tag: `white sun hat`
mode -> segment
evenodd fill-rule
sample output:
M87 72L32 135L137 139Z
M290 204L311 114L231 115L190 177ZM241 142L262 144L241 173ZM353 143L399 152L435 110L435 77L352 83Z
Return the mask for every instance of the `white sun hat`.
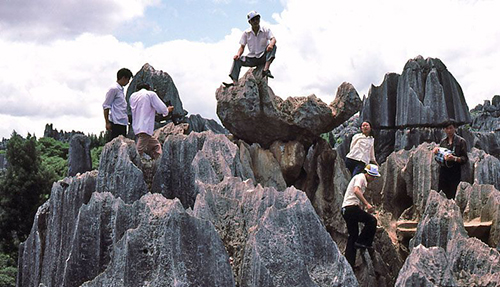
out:
M381 176L378 170L378 166L374 164L368 164L367 166L366 164L365 170L368 174L372 176L379 177Z
M260 14L258 12L254 11L250 11L247 15L247 20L249 21L253 19L253 18L259 16L260 18Z

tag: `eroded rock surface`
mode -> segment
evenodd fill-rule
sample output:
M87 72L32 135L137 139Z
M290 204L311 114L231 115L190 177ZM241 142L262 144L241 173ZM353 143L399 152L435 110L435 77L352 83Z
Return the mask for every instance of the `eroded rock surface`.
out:
M84 173L92 169L92 163L90 151L90 140L86 135L77 134L72 136L69 143L68 160L68 176L74 176L78 173Z
M250 143L258 143L267 148L275 141L279 140L287 142L293 140L297 140L301 142L310 143L322 133L329 131L346 120L360 109L361 102L357 93L350 84L344 83L338 90L337 97L330 106L323 102L314 95L306 97L290 97L284 100L277 96L268 85L266 79L262 79L259 73L251 69L239 81L237 85L229 88L221 87L216 91L217 105L217 113L223 124L233 135Z

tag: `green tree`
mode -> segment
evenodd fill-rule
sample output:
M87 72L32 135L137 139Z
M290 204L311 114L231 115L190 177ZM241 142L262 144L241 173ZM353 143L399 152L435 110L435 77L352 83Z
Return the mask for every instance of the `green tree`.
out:
M40 153L41 157L42 165L47 172L52 175L55 180L59 180L67 176L68 168L68 158L69 144L54 139L49 137L44 137L37 140L40 147Z
M8 254L13 258L17 258L17 249L20 242L26 240L31 228L37 208L45 201L49 194L54 177L42 166L39 147L35 137L28 134L26 140L14 131L7 145L6 157L9 165L5 174L0 183L0 246L4 253Z
M0 253L0 287L12 287L16 286L16 277L17 273L16 262L9 255Z

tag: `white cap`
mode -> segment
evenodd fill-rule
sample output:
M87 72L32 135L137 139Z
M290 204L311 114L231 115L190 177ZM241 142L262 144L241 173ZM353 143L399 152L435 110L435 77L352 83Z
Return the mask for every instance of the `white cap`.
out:
M260 14L258 12L254 11L250 11L247 15L247 20L249 21L253 19L253 18L259 16L260 18Z
M374 164L368 164L367 166L366 164L365 170L368 174L372 176L379 177L381 176L378 170L378 166Z

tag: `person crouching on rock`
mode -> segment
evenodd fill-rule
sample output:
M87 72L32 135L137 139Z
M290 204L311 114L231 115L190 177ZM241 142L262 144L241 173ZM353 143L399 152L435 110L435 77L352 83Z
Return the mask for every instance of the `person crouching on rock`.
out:
M269 69L275 57L276 51L276 39L270 29L266 27L260 26L260 14L255 11L252 11L247 14L247 19L251 27L244 32L240 40L240 46L236 54L233 58L233 64L229 75L233 82L231 83L222 83L227 87L232 86L236 84L238 80L240 72L242 66L249 67L264 65L262 73L264 77L274 78ZM246 56L242 56L246 45L248 44L249 52Z
M150 87L148 84L141 83L137 85L137 91L131 95L129 100L132 113L132 125L137 141L137 149L141 157L144 152L156 160L162 153L161 143L151 135L153 135L155 120L155 111L166 116L173 111L174 107L172 106L167 107L158 96Z
M439 146L448 149L451 153L444 155L444 164L440 167L438 189L443 191L446 195L448 199L454 199L456 194L457 188L461 180L461 165L468 163L467 146L465 139L455 134L457 123L453 120L449 120L444 125L444 130L447 136L440 142ZM439 149L438 147L433 149L434 154L438 153Z
M371 123L368 121L363 121L361 125L361 133L355 134L351 140L350 149L349 153L346 156L345 164L351 173L352 176L354 176L362 171L365 166L370 163L378 164L375 157L373 132Z
M377 222L376 218L370 214L375 211L374 207L367 201L363 194L364 194L367 184L380 176L377 165L369 164L365 166L364 173L357 174L353 177L350 182L345 193L341 212L346 223L349 235L345 251L345 256L350 265L354 268L356 256L356 248L372 248L372 243L375 235ZM365 224L361 234L358 235L359 230L358 223L361 222ZM366 211L362 209L361 204L365 207Z

